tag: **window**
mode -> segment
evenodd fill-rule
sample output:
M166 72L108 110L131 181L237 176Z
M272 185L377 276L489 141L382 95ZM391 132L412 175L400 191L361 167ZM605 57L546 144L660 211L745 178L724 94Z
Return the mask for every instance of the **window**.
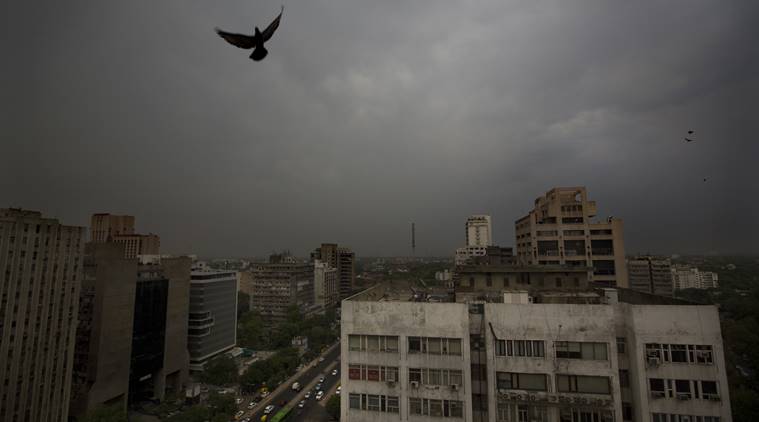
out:
M630 383L629 372L629 370L624 369L620 369L619 372L620 386L623 387L629 387Z
M617 343L617 353L622 354L626 353L626 338L624 337L617 337L616 341Z
M631 404L626 402L622 402L622 408L623 420L626 421L632 421L633 419L633 408Z
M664 395L665 391L665 384L663 379L654 378L650 378L652 379L649 379L649 386L652 393L661 393L661 395Z
M463 379L463 374L461 370L447 369L421 368L409 368L409 382L417 381L421 384L447 386L455 384L456 385L462 385Z
M681 345L672 344L670 347L670 361L677 363L687 363L688 359L687 346L685 345Z
M398 336L367 335L349 335L349 351L385 352L396 353L398 352Z
M662 362L683 363L713 364L713 354L711 345L696 345L666 344L650 343L646 345L646 358L659 358Z
M361 399L360 394L355 394L351 393L350 395L349 393L349 408L354 409L361 409Z
M425 353L439 355L462 355L461 339L449 338L425 337L409 337L408 339L409 353Z
M596 376L568 375L556 375L557 385L557 390L560 392L570 392L596 394L611 394L611 393L608 377Z
M398 381L398 368L394 367L371 365L349 364L349 379L354 380L377 381Z
M592 360L608 360L606 343L586 342L575 342L557 341L555 344L557 358Z
M399 398L395 396L387 396L387 412L390 413L399 413Z
M409 415L427 415L435 417L450 417L459 418L463 417L463 402L459 401L416 398L409 398Z
M545 350L544 341L540 340L496 340L495 348L496 348L496 356L538 357L545 357Z
M692 398L691 385L690 380L675 380L675 390L678 398Z
M417 382L421 383L422 378L421 377L421 369L417 368L409 368L409 382Z
M538 391L547 391L547 376L543 374L515 373L503 372L497 372L496 376L497 388L500 389L516 389Z
M701 392L704 398L709 398L713 396L717 396L718 394L717 383L714 381L701 381Z

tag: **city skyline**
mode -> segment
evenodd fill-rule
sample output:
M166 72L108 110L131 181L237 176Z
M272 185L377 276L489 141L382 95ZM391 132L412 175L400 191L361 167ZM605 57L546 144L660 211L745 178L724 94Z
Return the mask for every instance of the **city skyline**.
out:
M387 5L338 1L327 4L295 4L288 8L265 61L254 63L214 35L213 27L245 28L276 13L280 6L239 0L216 5L195 1L40 4L10 4L8 34L24 34L24 39L8 43L9 82L0 113L4 118L0 184L4 205L38 210L72 224L86 225L89 214L105 211L139 216L145 232L161 232L164 250L174 253L196 252L205 256L256 255L287 247L302 256L323 240L349 245L361 255L402 255L408 250L408 224L416 222L418 255L447 255L461 244L461 233L437 229L457 225L469 214L490 213L496 242L511 244L514 221L530 209L534 199L552 186L587 186L602 206L598 215L625 218L629 252L674 253L758 253L751 234L759 232L755 218L759 204L752 161L759 151L753 136L759 129L753 110L758 109L759 60L750 41L759 37L753 17L759 14L757 2L741 1L726 5L707 1L630 4L601 3L586 8L572 2L520 3L485 1L475 7L458 1ZM690 144L682 139L694 130Z

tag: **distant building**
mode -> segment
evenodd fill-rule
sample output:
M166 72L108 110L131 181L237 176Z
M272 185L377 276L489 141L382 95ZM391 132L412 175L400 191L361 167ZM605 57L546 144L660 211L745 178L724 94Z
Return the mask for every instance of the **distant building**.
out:
M628 283L623 236L623 224L621 219L612 217L600 222L590 220L596 216L596 203L587 199L586 187L560 187L554 188L535 200L534 207L528 214L515 222L517 258L520 262L527 264L557 264L592 268L592 280L597 284L610 287L627 287Z
M96 243L102 243L110 241L117 235L129 235L134 234L134 230L135 220L134 216L124 215L114 215L106 213L92 214L90 229L90 241Z
M452 279L452 274L450 270L446 269L442 270L444 271L437 271L435 274L435 278L437 281L441 281L445 282L453 280Z
M349 249L344 247L340 247L336 244L323 243L320 247L315 249L311 254L311 261L318 260L326 263L331 267L337 269L339 282L340 296L341 299L350 296L355 288L355 254Z
M315 304L319 307L321 312L329 308L333 308L339 306L340 295L338 275L337 269L331 267L326 263L319 260L314 260L314 282Z
M289 256L272 255L267 263L255 263L250 266L250 287L251 309L260 313L265 323L272 325L282 322L286 320L288 308L292 306L297 306L303 314L307 315L314 312L314 267L312 263L300 262Z
M485 247L493 245L491 218L489 215L473 215L468 217L466 223L466 247Z
M164 258L155 255L138 258L124 258L124 243L111 242L87 243L86 249L76 342L73 387L70 416L78 416L103 404L116 405L126 409L127 404L155 397L161 399L168 393L180 393L188 376L189 358L187 348L188 318L191 261L188 257Z
M341 331L341 421L411 421L453 420L479 422L607 422L615 421L660 422L731 422L729 392L718 312L716 306L699 305L622 289L564 286L564 273L542 274L544 285L539 285L538 269L526 276L515 270L518 282L502 288L489 268L483 272L471 271L475 286L466 292L455 291L455 300L419 301L415 292L380 284L342 302ZM561 289L556 290L554 275L562 279ZM588 274L576 270L577 278Z
M0 420L23 422L49 421L65 422L68 415L80 288L82 276L82 262L86 228L62 225L57 219L44 218L40 212L20 209L0 209L0 267L5 275L1 284L2 300L0 307L0 399Z
M701 271L697 268L686 265L678 265L671 267L673 286L675 290L686 289L710 289L718 287L718 275L713 272Z
M188 328L188 346L190 357L190 370L198 371L202 370L206 362L217 355L233 348L236 344L237 310L237 298L238 284L236 271L224 271L197 268L191 272L190 293L190 302Z
M487 247L483 246L467 246L465 247L457 248L455 258L455 265L459 266L464 265L472 259L476 257L481 257L486 255L487 251Z
M126 215L115 215L105 213L93 214L91 218L91 241L95 243L113 242L125 244L125 258L135 258L141 255L160 255L160 237L154 234L138 234L134 233L135 217Z
M670 259L666 257L648 256L637 256L627 260L630 288L634 290L651 294L670 297L673 296L673 277Z

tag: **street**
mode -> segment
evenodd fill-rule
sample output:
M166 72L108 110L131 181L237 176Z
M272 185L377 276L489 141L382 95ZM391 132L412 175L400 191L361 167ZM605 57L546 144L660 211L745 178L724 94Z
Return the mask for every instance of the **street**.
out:
M340 348L339 344L323 356L325 361L319 362L313 367L306 369L297 378L286 383L286 388L275 390L267 397L256 405L254 409L248 411L247 406L251 399L248 395L237 408L246 411L241 420L247 417L251 418L251 422L260 422L260 418L264 415L264 408L269 404L275 405L275 409L269 414L268 418L273 417L282 407L283 402L293 408L289 420L301 422L312 421L318 421L323 422L329 419L324 406L329 398L334 392L340 379L339 373L335 376L331 375L331 370L340 368L339 361ZM325 391L325 395L319 402L314 398L317 392L314 388L320 377L326 378L321 389ZM311 391L311 397L306 402L304 408L298 408L297 405L307 391ZM302 389L299 393L291 389L292 383L296 381L301 384Z

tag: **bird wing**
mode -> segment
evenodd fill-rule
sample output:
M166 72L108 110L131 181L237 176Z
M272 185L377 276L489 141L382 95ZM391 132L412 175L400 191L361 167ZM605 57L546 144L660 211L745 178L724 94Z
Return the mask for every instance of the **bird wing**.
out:
M256 46L255 38L251 36L240 34L230 33L216 28L216 33L229 43L239 48L246 49L250 49Z
M692 142L693 140L694 139L684 138L686 142Z
M264 42L269 40L277 29L279 27L284 7L282 6L281 12L269 25L262 33L262 37Z

